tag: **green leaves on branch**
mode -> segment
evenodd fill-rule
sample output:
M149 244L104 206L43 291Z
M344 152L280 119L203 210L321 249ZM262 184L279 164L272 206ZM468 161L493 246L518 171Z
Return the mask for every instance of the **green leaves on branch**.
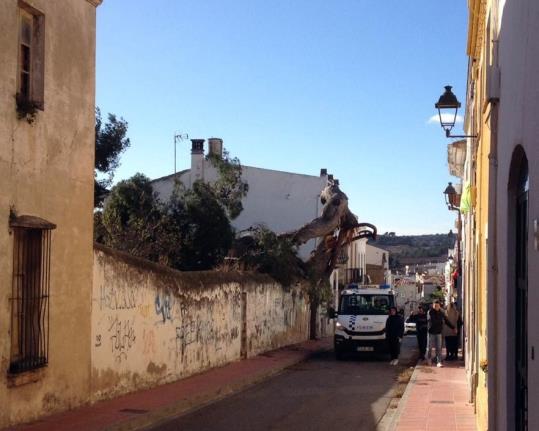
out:
M289 237L280 237L270 230L263 226L259 226L250 232L249 236L238 239L235 245L235 250L240 260L247 269L254 270L268 274L273 278L284 286L289 286L304 277L303 261L297 255L296 248Z
M107 188L111 186L114 175L114 171L118 168L120 156L130 145L130 141L127 137L128 123L122 118L118 118L113 114L108 113L108 122L104 125L101 115L100 109L96 107L95 112L95 169L94 192L94 207L100 207L108 192ZM101 176L100 180L97 176Z
M96 240L116 249L181 270L208 270L221 263L230 248L233 238L233 231L226 214L210 186L200 182L195 183L192 190L184 190L178 187L168 201L163 203L159 201L149 179L142 174L137 174L130 179L120 182L112 189L101 217L96 214Z
M238 157L231 158L229 152L225 149L221 157L215 154L208 154L206 157L216 169L218 173L218 179L211 186L217 198L226 210L230 219L233 220L239 216L243 209L242 198L246 196L248 191L248 184L242 180L242 168Z

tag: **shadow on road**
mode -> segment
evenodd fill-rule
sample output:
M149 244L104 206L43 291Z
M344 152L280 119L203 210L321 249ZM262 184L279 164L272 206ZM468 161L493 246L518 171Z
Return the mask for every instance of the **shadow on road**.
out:
M283 431L321 430L325 431L352 430L375 430L378 423L388 407L390 401L399 388L398 379L407 366L390 366L387 358L368 355L351 355L342 361L336 361L333 352L322 352L314 355L307 361L293 366L279 375L246 390L168 423L151 429L163 431L230 431L276 430ZM401 356L404 364L412 362L415 355L415 337L405 337Z

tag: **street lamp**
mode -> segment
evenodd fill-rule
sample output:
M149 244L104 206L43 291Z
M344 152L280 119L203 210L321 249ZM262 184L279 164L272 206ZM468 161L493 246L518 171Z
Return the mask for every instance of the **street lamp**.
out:
M459 196L452 184L453 183L449 182L448 185L444 191L445 199L447 206L449 210L455 210L459 211Z
M440 123L446 134L446 137L451 138L474 138L477 136L469 135L451 135L450 133L456 122L458 110L461 106L461 104L451 90L452 90L452 86L445 86L445 92L440 97L437 103L435 103L435 108L438 110Z

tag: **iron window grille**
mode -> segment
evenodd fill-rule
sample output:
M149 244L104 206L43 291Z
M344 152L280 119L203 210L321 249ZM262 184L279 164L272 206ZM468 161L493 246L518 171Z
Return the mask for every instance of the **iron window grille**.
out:
M14 237L13 259L13 270L11 308L11 349L9 373L16 374L46 366L48 362L49 340L49 310L50 276L51 231L57 226L38 217L28 216L13 217L9 225Z

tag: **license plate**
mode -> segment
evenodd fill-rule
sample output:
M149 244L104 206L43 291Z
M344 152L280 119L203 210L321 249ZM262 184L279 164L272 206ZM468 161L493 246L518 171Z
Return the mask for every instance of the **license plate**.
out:
M357 351L374 351L374 347L370 346L359 346L361 347L357 347Z

